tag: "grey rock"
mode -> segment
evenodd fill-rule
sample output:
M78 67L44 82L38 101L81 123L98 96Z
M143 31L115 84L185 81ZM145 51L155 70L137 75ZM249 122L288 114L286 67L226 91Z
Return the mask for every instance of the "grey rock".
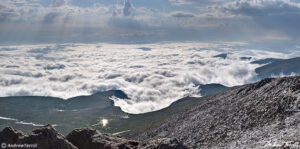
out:
M34 145L30 147L24 147L22 148L37 149L185 149L188 148L181 143L176 139L164 138L157 139L146 142L142 142L121 138L120 136L116 136L109 134L104 133L100 133L99 131L88 128L74 129L66 138L60 134L50 125L47 125L42 127L35 130L28 134L24 134L23 132L15 130L10 127L3 129L0 133L0 144L4 143L13 145L15 144L22 145L26 144L30 145Z
M175 138L159 138L161 139L152 140L147 143L144 147L140 147L142 148L149 149L187 149L187 147L185 146Z
M112 134L100 133L99 131L88 128L80 128L82 129L77 129L73 130L70 134L68 134L66 138L72 143L80 149L184 149L188 148L181 143L176 139L164 138L163 138L142 143L137 141L124 139L118 136L110 135Z
M25 144L32 145L31 147L23 147L26 148L51 149L78 149L63 137L65 136L59 134L51 125L47 125L45 126L37 129L28 134L24 134L23 132L12 129L14 128L8 127L4 129L0 132L0 141L1 143L12 144L12 145L16 144L23 145Z
M87 128L83 129L77 129L73 130L70 134L68 134L66 138L72 143L80 149L111 149L115 148L124 149L138 148L140 144L140 142L129 140L124 139L120 137L111 135L112 134L107 134L101 133L96 130L95 130Z

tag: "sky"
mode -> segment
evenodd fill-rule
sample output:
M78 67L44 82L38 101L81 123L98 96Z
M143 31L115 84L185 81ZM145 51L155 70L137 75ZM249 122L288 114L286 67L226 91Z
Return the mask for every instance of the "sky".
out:
M257 46L262 46L274 49L279 48L283 49L288 47L293 48L297 47L300 40L300 1L296 0L150 0L61 0L1 0L0 5L0 44L4 45L17 44L58 43L96 43L100 42L121 43L148 43L164 41L196 41L207 42L230 41L245 42L252 43Z

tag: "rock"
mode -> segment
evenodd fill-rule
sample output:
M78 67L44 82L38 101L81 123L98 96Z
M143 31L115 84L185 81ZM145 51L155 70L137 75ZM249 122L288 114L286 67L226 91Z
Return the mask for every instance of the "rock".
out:
M10 127L7 127L3 129L0 133L0 142L3 143L4 143L4 142L8 144L9 143L20 143L21 141L21 139L23 139L25 135L24 133L23 135L23 132L15 130L14 129Z
M112 134L100 133L99 131L88 128L75 129L65 137L57 132L51 125L47 125L42 127L35 130L28 134L24 134L23 132L15 130L10 127L3 129L0 133L0 143L5 143L5 145L18 145L22 145L27 144L32 146L28 147L22 147L31 149L35 148L40 149L186 149L187 147L185 146L176 139L163 138L154 140L144 143L137 141L125 139L118 136L110 135Z
M82 129L77 129L73 130L70 134L68 134L66 138L72 143L80 149L186 149L187 147L185 146L176 139L162 138L163 139L152 140L148 142L144 143L139 142L137 141L124 139L120 137L111 135L111 134L100 133L99 131L88 128L80 128Z
M187 149L187 147L185 146L175 138L160 138L162 139L158 139L149 141L147 145L143 147L146 149Z
M117 148L124 149L137 148L140 144L140 142L129 140L124 139L110 134L105 134L95 130L87 128L83 129L77 129L73 130L70 134L68 134L66 138L72 143L80 149L104 149Z
M15 145L13 144L25 145L23 144L32 145L29 147L23 147L26 148L55 149L78 149L63 137L65 136L59 134L51 125L47 125L45 126L37 129L28 134L25 134L20 131L19 131L12 129L14 128L8 127L4 129L0 132L0 141L1 143L5 143L6 145L10 144Z

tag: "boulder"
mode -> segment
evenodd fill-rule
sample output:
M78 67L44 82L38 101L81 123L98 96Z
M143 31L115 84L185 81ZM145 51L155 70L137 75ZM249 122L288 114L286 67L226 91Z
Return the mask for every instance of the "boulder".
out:
M65 136L59 134L51 125L47 125L45 126L37 129L28 134L24 134L23 132L12 129L14 128L8 127L4 128L0 133L0 144L4 143L8 148L9 146L7 145L14 145L12 146L19 145L29 145L29 147L22 147L25 148L52 149L78 149L63 137Z

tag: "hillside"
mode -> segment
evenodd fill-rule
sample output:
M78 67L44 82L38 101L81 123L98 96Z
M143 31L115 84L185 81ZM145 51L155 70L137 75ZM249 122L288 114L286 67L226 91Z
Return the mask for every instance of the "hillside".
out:
M270 58L265 58L267 59L262 59L256 60L251 62L251 64L264 64L273 63L274 62L283 60L284 59Z
M104 92L90 96L82 96L73 98L65 100L59 98L47 97L6 97L0 98L0 119L0 129L10 126L23 131L28 132L37 127L47 124L51 124L55 126L61 133L65 134L71 131L75 128L82 127L92 127L92 125L101 125L101 120L105 118L115 119L116 118L120 118L126 116L126 113L122 111L119 107L115 107L113 101L109 99L112 95L121 98L128 98L123 92L114 90L110 91ZM98 128L107 129L102 127Z
M128 137L132 139L145 140L153 139L163 137L174 137L184 142L184 144L192 148L253 148L296 147L300 145L300 134L298 130L300 130L300 109L299 105L300 99L300 76L296 77L291 77L272 79L264 79L261 81L253 84L245 85L239 88L233 89L220 94L203 99L191 108L177 114L163 121L154 124L142 131L132 132Z
M287 75L291 75L292 73L299 74L300 74L300 65L299 67L300 61L300 57L296 57L296 58L282 60L278 60L278 59L270 63L256 69L255 71L258 75L260 78L264 78L269 77L275 75L273 76Z
M216 84L212 83L214 84L199 85L200 91L201 96L207 96L212 95L214 94L223 92L229 89L230 88L220 84Z
M156 111L143 114L129 114L122 111L119 107L115 107L113 101L109 98L113 96L127 100L129 100L127 96L121 91L113 90L111 91L104 92L88 96L80 96L65 100L59 98L47 97L4 97L0 98L0 129L10 126L17 129L27 132L46 124L52 124L61 134L66 134L76 128L88 127L99 130L103 132L115 133L131 131L137 129L142 129L154 122L162 120L172 115L188 108L200 101L203 98L196 98L186 97L175 102L168 107L161 110ZM206 95L210 95L222 92L229 88L218 84L208 84L206 85L201 85L201 94Z

